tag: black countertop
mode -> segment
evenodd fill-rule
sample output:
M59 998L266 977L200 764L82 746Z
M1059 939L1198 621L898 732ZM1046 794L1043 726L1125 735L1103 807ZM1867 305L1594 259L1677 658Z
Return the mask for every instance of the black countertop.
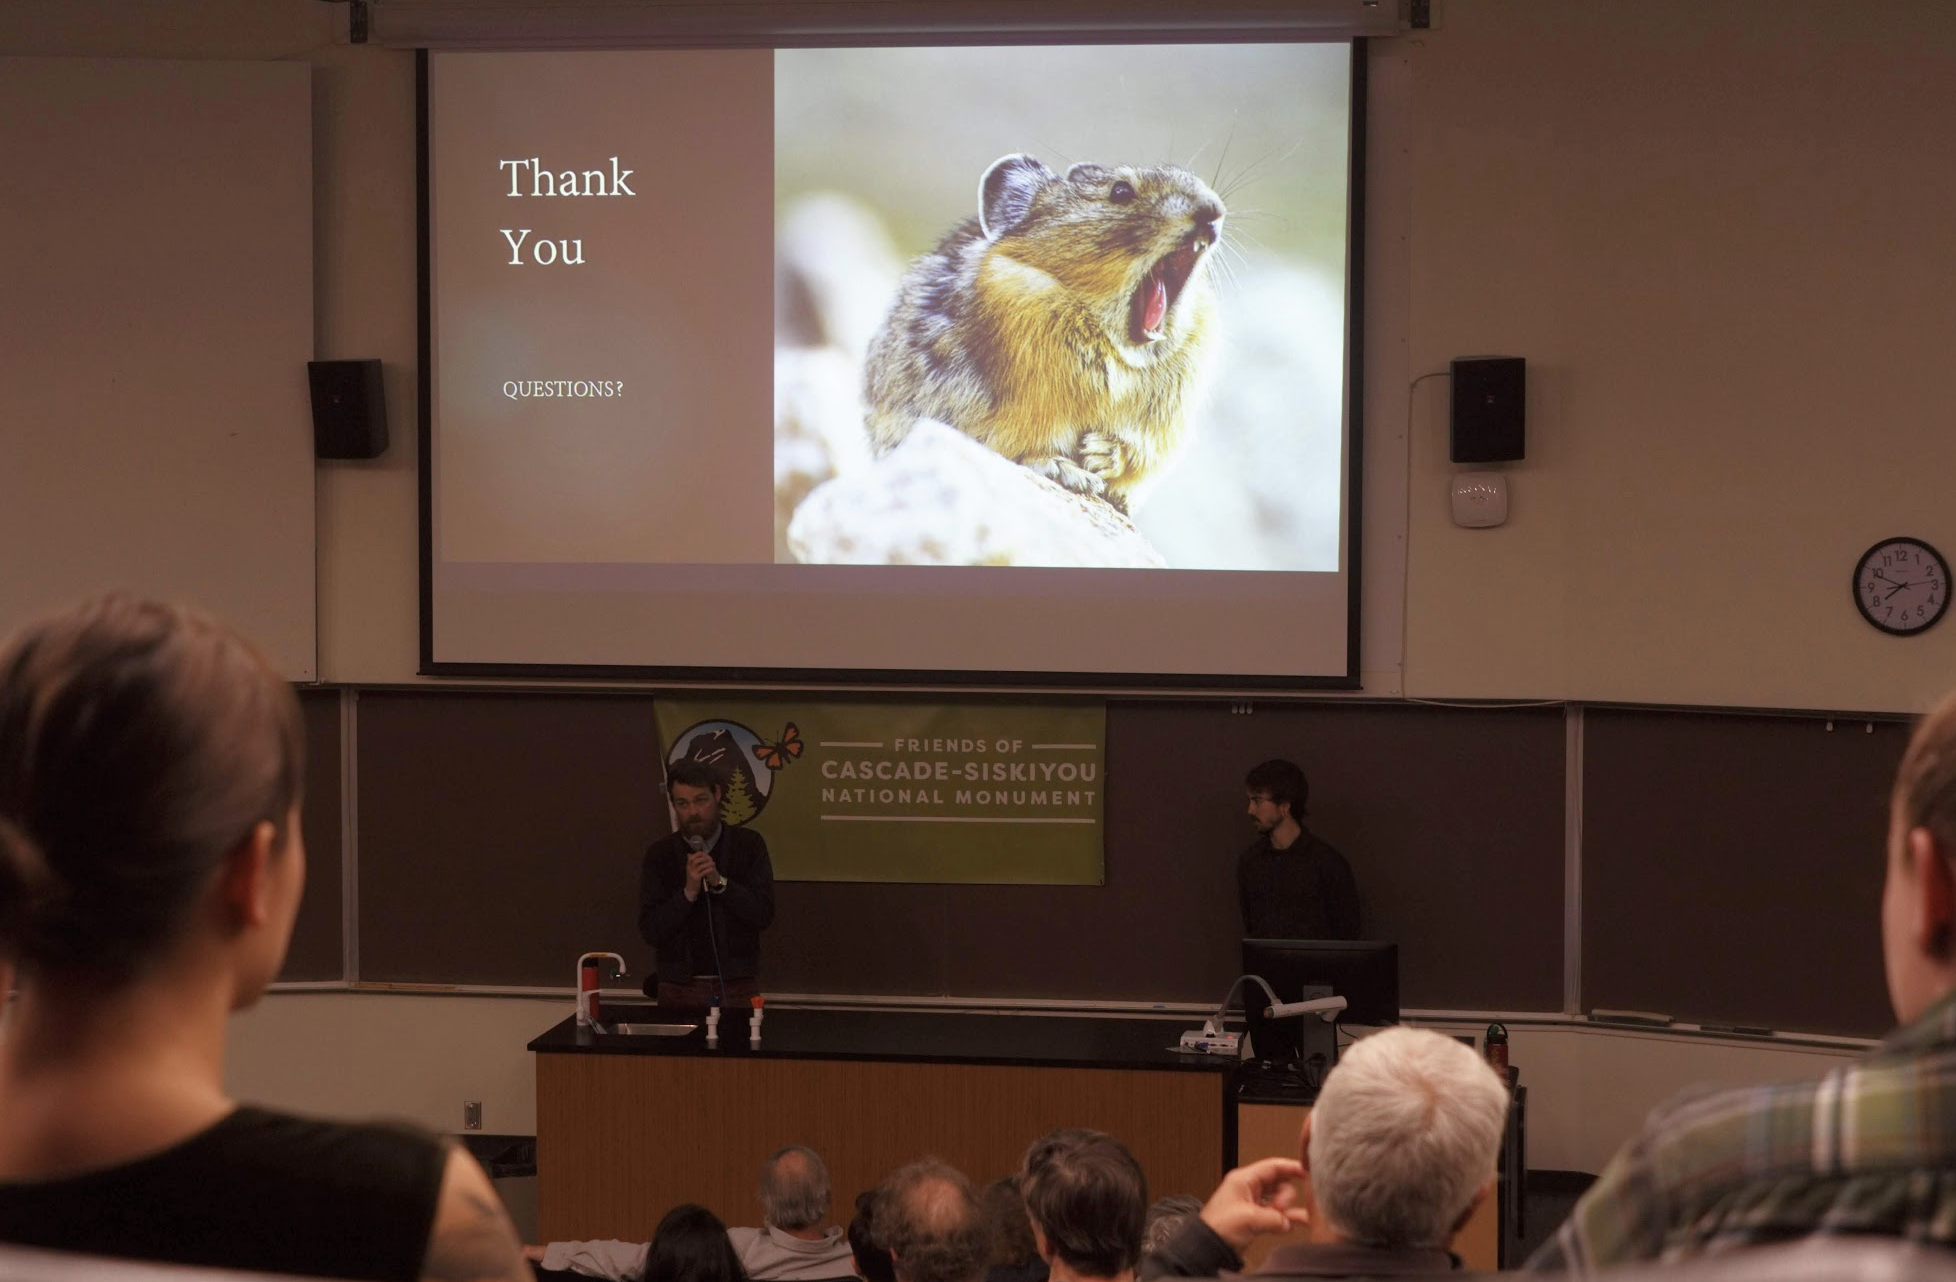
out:
M1228 1058L1179 1052L1174 1048L1181 1032L1200 1023L1185 1016L1170 1019L1106 1018L1060 1015L844 1010L769 1009L763 1019L761 1048L749 1049L747 1011L739 1009L721 1023L719 1048L707 1049L703 1027L681 1037L605 1034L578 1028L570 1016L527 1044L532 1052L844 1060L1160 1070L1228 1074L1236 1062ZM604 1022L661 1022L657 1007L605 1003ZM667 1020L691 1022L695 1017L667 1015Z

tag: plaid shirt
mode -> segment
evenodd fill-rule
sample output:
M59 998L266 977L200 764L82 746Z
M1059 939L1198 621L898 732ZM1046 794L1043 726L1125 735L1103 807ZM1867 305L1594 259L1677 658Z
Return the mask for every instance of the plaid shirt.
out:
M1656 1112L1636 1139L1618 1154L1553 1237L1527 1262L1529 1270L1590 1270L1648 1258L1670 1261L1701 1253L1821 1234L1867 1234L1956 1247L1956 994L1951 994L1887 1039L1879 1049L1812 1082L1772 1085L1689 1096Z

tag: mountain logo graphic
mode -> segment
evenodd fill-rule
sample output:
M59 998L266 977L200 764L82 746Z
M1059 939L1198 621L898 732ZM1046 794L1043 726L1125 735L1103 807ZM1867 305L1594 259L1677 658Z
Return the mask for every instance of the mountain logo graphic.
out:
M798 726L789 721L778 739L768 741L744 724L728 720L707 720L695 723L675 735L666 757L667 764L690 759L706 765L724 787L720 817L723 823L739 827L756 819L765 809L774 789L775 776L799 758L804 747Z

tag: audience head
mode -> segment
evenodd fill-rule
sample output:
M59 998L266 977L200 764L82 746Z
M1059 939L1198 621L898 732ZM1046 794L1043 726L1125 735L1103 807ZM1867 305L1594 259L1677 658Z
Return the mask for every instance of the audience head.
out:
M961 1172L936 1158L926 1158L897 1169L880 1188L874 1212L874 1239L889 1251L897 1282L972 1282L983 1274L988 1246L982 1210L970 1182Z
M889 1252L878 1237L875 1212L880 1190L872 1189L859 1193L855 1202L855 1213L847 1228L847 1236L857 1274L867 1282L896 1282Z
M1144 1255L1157 1252L1188 1223L1199 1216L1203 1204L1201 1199L1189 1194L1174 1194L1159 1198L1149 1207L1144 1224L1142 1250Z
M1892 795L1882 916L1885 966L1893 1010L1904 1024L1912 1021L1956 984L1956 861L1956 765L1956 695L1951 696L1917 726L1901 763Z
M1486 1191L1495 1174L1509 1100L1506 1085L1468 1045L1429 1030L1397 1026L1363 1038L1345 1050L1327 1078L1305 1126L1305 1161L1322 1226L1343 1240L1390 1249L1443 1248Z
M235 1001L254 999L281 965L304 877L296 818L302 783L304 744L298 704L290 687L252 647L213 619L180 607L110 595L30 625L0 653L0 958L15 963L25 984L40 974L113 985L146 975L171 960L192 939L218 938L235 968Z
M1145 1177L1137 1161L1119 1140L1097 1131L1067 1127L1035 1141L1026 1153L1020 1176L1021 1192L1044 1258L1084 1277L1111 1278L1133 1268L1138 1261L1148 1200Z
M677 1205L660 1220L649 1245L642 1282L746 1282L746 1274L729 1239L725 1224L707 1208L691 1203Z
M809 1229L821 1225L829 1214L831 1190L829 1173L822 1158L813 1149L798 1145L780 1148L763 1167L758 1192L765 1223L789 1231Z
M1280 809L1287 808L1291 817L1300 819L1305 815L1308 796L1308 781L1302 769L1290 761L1278 759L1261 762L1246 774L1245 785L1250 794L1264 796Z
M1007 1176L994 1181L983 1190L982 1200L989 1241L988 1267L992 1269L1023 1270L1033 1265L1039 1255L1017 1177Z

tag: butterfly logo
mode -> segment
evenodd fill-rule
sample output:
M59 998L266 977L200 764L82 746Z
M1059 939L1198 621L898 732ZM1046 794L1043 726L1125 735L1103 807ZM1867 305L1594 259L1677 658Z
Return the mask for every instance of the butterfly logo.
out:
M780 739L775 743L760 742L755 745L754 751L759 760L772 771L779 771L801 755L804 748L797 725L792 722L787 722Z

